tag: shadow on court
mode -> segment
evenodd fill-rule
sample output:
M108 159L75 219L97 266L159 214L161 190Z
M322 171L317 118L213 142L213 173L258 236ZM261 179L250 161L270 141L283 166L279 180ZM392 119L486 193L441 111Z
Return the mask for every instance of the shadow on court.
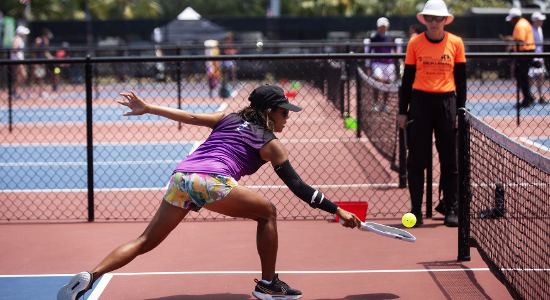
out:
M193 295L177 295L155 298L147 298L147 300L243 300L256 299L252 295L240 294L221 293L219 294Z
M429 274L445 297L445 299L466 299L471 300L492 299L478 282L474 273L475 272L464 270L468 268L468 267L461 263L456 261L436 261L432 262L419 262L419 264L424 266L428 270L430 270ZM455 269L458 271L448 272L439 272L436 270L449 270Z
M401 298L399 296L391 293L370 293L372 294L367 294L349 295L340 299L357 300L382 300L397 299ZM332 299L317 299L320 300L335 300L331 298Z

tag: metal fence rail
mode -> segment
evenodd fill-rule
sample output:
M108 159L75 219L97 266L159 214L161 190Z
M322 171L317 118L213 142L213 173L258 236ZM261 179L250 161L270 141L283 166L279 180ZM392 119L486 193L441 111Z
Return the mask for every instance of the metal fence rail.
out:
M94 57L51 60L0 61L0 104L0 220L142 220L151 218L163 194L165 185L174 166L210 134L206 129L187 126L152 116L121 118L124 109L115 102L120 92L133 90L151 103L176 107L194 112L237 111L247 105L248 94L259 85L267 83L281 85L291 98L304 108L303 112L291 115L288 128L279 137L287 148L294 167L306 182L322 190L329 199L337 201L369 201L368 217L393 217L409 211L409 198L404 179L403 159L389 161L380 150L386 140L394 148L402 145L402 133L391 132L390 138L378 137L375 145L368 130L373 128L377 119L392 120L396 112L392 110L375 115L365 98L373 93L372 82L357 79L364 74L364 59L385 58L403 59L405 54L333 54L271 55L127 57ZM471 76L468 81L468 105L517 136L543 136L539 129L548 127L548 106L538 106L519 114L510 106L517 102L515 81L486 66L486 58L498 60L499 67L509 68L514 58L527 56L549 58L550 54L468 53L467 57L469 66L481 69L482 80ZM292 194L269 167L264 167L257 174L243 178L240 183L254 189L278 206L280 219L330 218L326 213L311 209ZM437 193L438 167L435 162L432 180L427 185L428 199ZM189 219L226 219L203 209L199 214L190 214ZM356 119L358 129L346 128L345 118ZM20 79L17 63L21 65L31 76ZM209 81L205 71L210 66L214 67L214 80ZM432 216L431 201L427 201L425 215ZM395 105L397 96L389 99ZM237 67L233 78L232 65Z

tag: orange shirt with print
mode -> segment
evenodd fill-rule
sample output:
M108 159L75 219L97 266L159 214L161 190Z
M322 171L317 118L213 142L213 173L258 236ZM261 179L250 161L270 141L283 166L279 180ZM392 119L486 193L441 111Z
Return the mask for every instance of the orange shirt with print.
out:
M438 43L432 43L426 38L425 33L422 33L415 38L410 40L407 48L405 64L416 66L415 80L412 87L413 89L426 92L439 93L451 92L456 90L456 85L454 79L454 67L455 63L466 63L464 46L461 38L450 33L446 32L443 40Z
M513 39L517 41L522 41L526 44L519 45L519 51L526 51L535 50L534 39L531 24L525 18L521 18L516 24L514 28L513 35Z

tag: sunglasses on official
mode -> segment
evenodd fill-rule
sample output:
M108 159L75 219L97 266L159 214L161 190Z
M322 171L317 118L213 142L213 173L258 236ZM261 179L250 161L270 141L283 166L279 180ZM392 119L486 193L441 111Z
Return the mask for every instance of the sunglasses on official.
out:
M285 110L281 112L282 111L274 111L277 113L281 113L285 119L286 118L289 116L290 111L287 109L285 109Z
M447 18L444 16L438 16L428 15L424 15L424 20L427 22L431 22L435 20L437 22L441 22L445 20Z

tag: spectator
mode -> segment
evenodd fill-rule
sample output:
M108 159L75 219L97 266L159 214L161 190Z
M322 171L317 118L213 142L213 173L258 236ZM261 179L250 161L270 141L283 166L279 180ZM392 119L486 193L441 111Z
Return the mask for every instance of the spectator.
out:
M233 37L233 33L231 32L227 32L224 38L224 46L223 51L224 55L236 55L238 51L234 48ZM226 76L228 71L230 73L231 77L231 81L235 83L237 82L237 66L235 61L231 60L226 60L228 61L223 61L224 72L224 76Z
M388 19L384 17L377 19L377 32L372 35L370 39L365 39L364 43L365 45L365 53L397 53L398 51L396 45L379 45L370 46L370 43L393 43L395 42L393 38L389 36L389 31L388 31L390 24ZM394 61L390 58L376 58L371 61L370 59L366 59L366 69L367 73L372 75L375 80L385 83L389 83L396 80L396 73ZM387 106L388 92L383 92L383 103L379 108L379 90L375 88L373 91L374 104L371 111L376 113L380 110L384 112L389 113Z
M523 53L534 52L535 48L532 28L530 23L526 19L522 17L522 11L518 8L511 8L509 14L506 18L506 20L514 25L513 40L522 43L517 46L519 47L514 47L516 52ZM517 58L516 61L514 72L515 77L518 82L518 85L523 94L523 102L519 103L519 107L530 107L534 105L535 100L530 91L529 70L532 62L532 58Z
M25 43L24 38L30 33L29 29L23 26L18 26L15 32L15 36L13 40L12 50L10 53L10 60L24 60L24 54L21 49L25 48ZM13 68L15 79L13 87L12 98L15 99L20 99L21 95L17 92L18 88L22 85L25 79L27 79L28 74L25 66L21 64L17 65L14 65Z
M219 83L219 79L221 75L220 68L220 61L206 61L206 71L208 82L209 89L209 93L210 97L214 97L214 91L218 89ZM218 41L214 40L207 40L204 42L205 50L205 55L210 56L215 56L219 55Z
M539 94L539 104L547 104L548 100L544 98L543 87L547 73L547 72L543 58L534 58L531 66L529 70L529 77L533 79ZM542 42L543 44L543 35L542 24L546 18L546 16L537 11L531 15L533 37L535 44L535 52L540 53L544 52Z
M416 16L428 29L410 41L406 51L405 68L400 93L398 123L401 128L407 127L409 153L407 163L409 189L411 200L411 211L417 218L416 226L423 225L422 210L424 183L424 172L431 158L432 136L435 132L436 147L438 152L441 169L440 189L443 193L443 199L436 208L436 211L445 215L444 224L449 227L458 227L457 207L458 193L458 177L456 136L457 108L464 107L466 99L466 63L464 45L461 38L445 31L444 26L450 24L454 18L448 11L445 3L441 0L429 0L425 5L423 11Z
M416 24L411 24L409 27L409 33L410 39L411 39L417 36L421 33L423 32L422 28L420 24L414 23Z
M53 90L55 91L57 87L53 84L54 82L53 76L50 75L53 73L53 65L49 64L47 65L42 64L38 65L33 65L33 72L31 72L31 82L34 83L34 78L35 76L38 80L39 89L41 90L40 95L42 98L49 99L49 94L45 91L43 89L44 78L49 74L52 82ZM50 39L53 38L53 35L49 29L43 28L41 36L37 37L34 42L34 46L37 50L33 51L33 57L39 59L43 59L45 58L50 59L54 57L47 50L50 46Z

